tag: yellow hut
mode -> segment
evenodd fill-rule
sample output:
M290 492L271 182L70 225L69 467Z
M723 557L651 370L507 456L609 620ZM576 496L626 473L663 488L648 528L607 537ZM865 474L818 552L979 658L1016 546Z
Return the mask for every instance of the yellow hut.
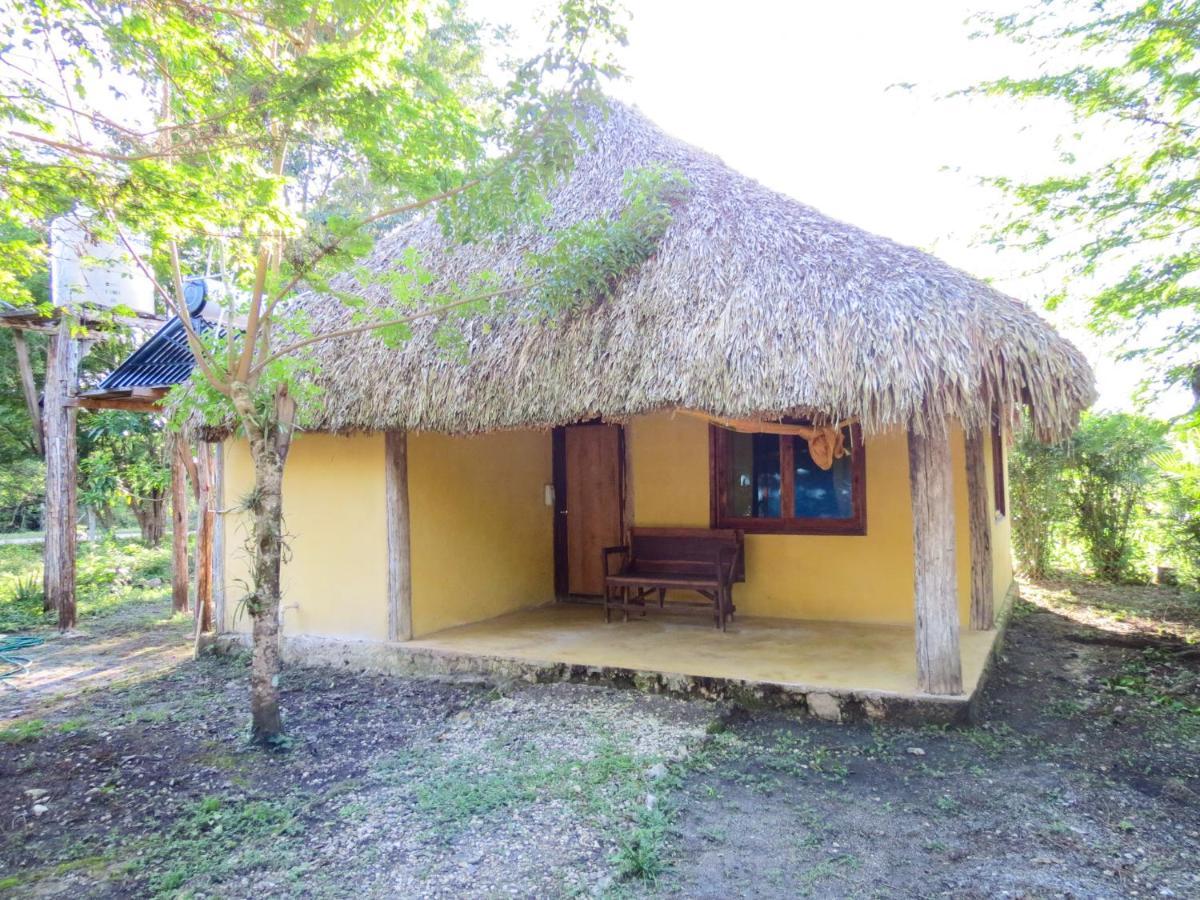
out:
M447 284L481 270L512 272L525 252L547 246L550 230L619 211L624 173L654 163L679 169L691 185L656 253L617 285L611 297L552 322L514 315L469 320L462 353L441 353L432 323L397 350L372 339L318 343L323 409L315 428L295 438L284 479L285 522L289 545L281 616L285 658L400 671L502 671L534 677L631 679L660 689L803 700L819 715L878 714L916 698L956 714L977 690L1014 591L1005 482L1005 445L1012 418L1022 407L1047 440L1067 434L1094 395L1092 375L1082 355L1026 306L928 255L828 218L727 168L716 158L666 135L634 110L617 105L556 195L549 228L442 253L435 221L406 223L382 239L367 265L388 271L411 246L438 260ZM737 534L742 553L727 620L682 615L689 592L671 589L606 622L604 551L652 527ZM240 515L223 515L217 625L232 637L249 629L236 604L246 577ZM246 445L232 438L224 446L223 494L228 507L253 483ZM345 308L312 295L302 299L321 329L337 328Z

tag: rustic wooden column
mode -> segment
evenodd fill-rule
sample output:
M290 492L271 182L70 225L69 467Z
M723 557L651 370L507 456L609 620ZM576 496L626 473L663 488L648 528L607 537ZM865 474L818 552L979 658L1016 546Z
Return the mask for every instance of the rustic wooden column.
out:
M908 441L913 527L916 652L918 687L923 692L935 694L962 694L962 686L955 562L955 536L951 458L948 434L944 429L930 434L909 433Z
M986 630L994 627L993 559L990 508L986 472L986 450L983 430L965 432L966 479L970 536L971 588L970 625L972 629Z
M174 612L186 612L189 608L188 535L187 506L187 469L183 454L188 451L185 442L177 435L172 439L171 457L172 570L172 608Z
M219 443L214 445L214 453L213 504L215 508L213 532L213 585L212 583L214 630L219 633L225 630L225 563L226 545L224 445Z
M56 333L49 338L43 420L46 463L46 485L44 561L44 602L47 609L58 609L59 630L68 630L76 625L75 579L76 571L76 495L77 463L76 410L71 404L76 390L80 352L79 342L71 335L71 320L65 316L60 319Z
M411 570L410 521L408 489L408 472L407 433L400 431L385 432L385 480L388 562L388 638L393 641L406 641L412 639L412 593Z
M196 589L196 608L195 621L197 637L212 630L213 624L212 595L213 531L215 517L212 500L213 463L210 445L201 440L197 446L197 527L195 579Z

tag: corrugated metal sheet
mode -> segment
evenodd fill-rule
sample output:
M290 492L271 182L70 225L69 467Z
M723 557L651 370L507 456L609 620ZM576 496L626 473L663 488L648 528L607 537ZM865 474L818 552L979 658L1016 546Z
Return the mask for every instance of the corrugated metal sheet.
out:
M187 343L184 328L180 320L175 316L98 385L97 391L125 389L137 387L167 387L184 382L190 375L195 362ZM194 319L197 332L204 333L215 327L215 323L205 319Z

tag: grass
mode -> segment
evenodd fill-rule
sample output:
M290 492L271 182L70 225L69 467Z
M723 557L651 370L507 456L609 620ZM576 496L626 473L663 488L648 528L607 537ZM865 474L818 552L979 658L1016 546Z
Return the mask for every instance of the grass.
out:
M0 731L0 742L8 744L20 744L34 741L41 737L46 727L46 723L39 719L31 719L10 726Z
M170 548L165 546L153 550L133 539L113 539L94 543L81 543L78 547L77 572L77 600L80 619L108 615L131 603L163 601L170 593ZM0 633L21 632L54 625L54 614L42 611L42 548L40 544L0 545ZM157 578L163 583L154 589L146 583Z

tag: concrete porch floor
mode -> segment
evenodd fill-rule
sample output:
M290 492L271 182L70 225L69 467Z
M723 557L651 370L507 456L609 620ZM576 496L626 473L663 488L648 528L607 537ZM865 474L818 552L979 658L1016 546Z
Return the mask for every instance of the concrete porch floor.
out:
M917 691L913 626L735 617L725 634L713 627L708 619L665 614L653 609L644 616L605 624L602 608L584 604L558 603L440 631L406 643L406 650L440 655L467 656L526 663L533 667L563 665L782 687L786 693L889 698L967 704L983 677L998 631L962 631L961 636L964 696L938 699Z

